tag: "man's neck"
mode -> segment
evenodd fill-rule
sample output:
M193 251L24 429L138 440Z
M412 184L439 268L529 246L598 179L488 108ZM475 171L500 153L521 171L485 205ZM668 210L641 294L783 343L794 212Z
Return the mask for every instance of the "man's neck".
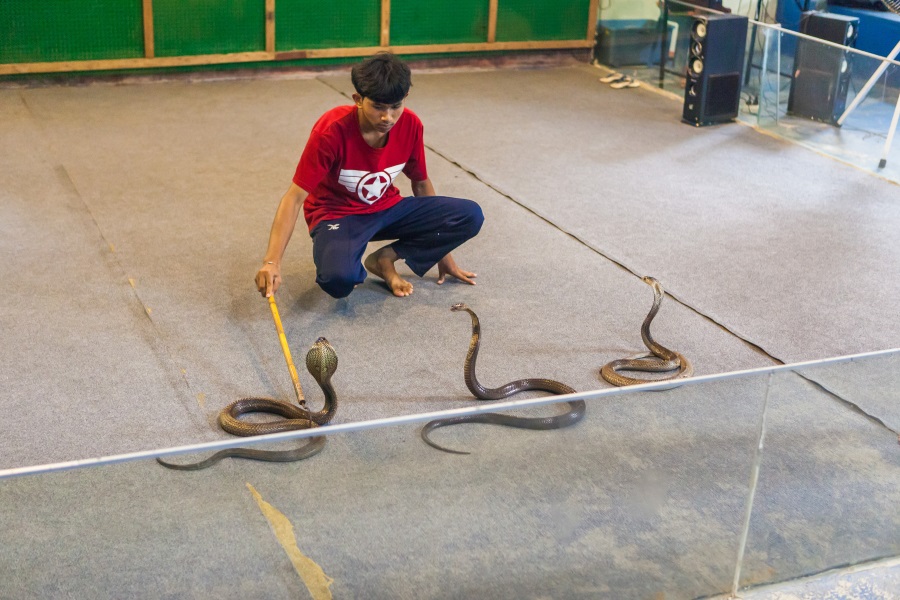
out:
M386 144L389 133L383 133L369 126L367 121L363 117L362 113L359 109L357 112L357 118L361 134L365 142L372 148L383 148Z

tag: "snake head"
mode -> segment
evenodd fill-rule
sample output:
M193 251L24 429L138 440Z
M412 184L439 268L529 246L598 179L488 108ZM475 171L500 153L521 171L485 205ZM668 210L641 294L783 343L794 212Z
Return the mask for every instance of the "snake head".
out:
M649 276L644 276L641 280L653 288L655 294L661 296L664 294L664 290L661 284L658 280L653 277Z
M309 372L320 385L328 382L336 370L338 359L336 352L327 339L323 337L319 337L309 350L306 356L306 365Z
M451 311L464 311L469 309L469 307L464 303L454 303L450 308Z

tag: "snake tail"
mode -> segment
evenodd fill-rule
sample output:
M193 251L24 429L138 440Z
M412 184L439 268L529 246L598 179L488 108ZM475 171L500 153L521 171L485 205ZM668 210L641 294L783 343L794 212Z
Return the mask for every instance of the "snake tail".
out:
M267 451L245 448L232 448L219 451L207 458L198 462L185 464L168 462L159 458L155 459L161 465L174 470L193 471L207 468L226 458L239 458L269 462L293 462L308 458L320 452L325 446L327 438L323 436L317 436L308 439L307 443L295 449L280 451Z

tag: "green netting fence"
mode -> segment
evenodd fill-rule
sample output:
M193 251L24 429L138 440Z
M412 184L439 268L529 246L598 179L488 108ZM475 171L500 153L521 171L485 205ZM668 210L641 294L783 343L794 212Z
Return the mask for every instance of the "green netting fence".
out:
M0 75L43 72L68 72L136 68L176 68L188 65L239 63L308 59L340 61L385 47L403 53L424 54L588 47L592 44L589 24L596 18L597 0L457 0L448 3L435 0L341 0L334 2L316 0L43 0L0 0Z

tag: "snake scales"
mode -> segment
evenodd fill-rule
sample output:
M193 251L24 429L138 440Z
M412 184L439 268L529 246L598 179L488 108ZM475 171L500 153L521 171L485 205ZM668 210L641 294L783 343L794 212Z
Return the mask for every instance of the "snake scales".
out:
M219 414L218 421L223 430L238 436L254 436L321 426L331 421L337 408L337 398L330 381L337 367L337 354L326 338L320 336L306 355L306 367L326 396L323 410L313 413L305 407L269 398L249 397L236 400L224 408ZM309 438L307 443L295 449L283 451L266 451L243 448L234 448L222 450L197 463L183 464L172 463L157 459L159 463L171 469L184 470L199 470L210 466L227 457L233 457L274 462L289 462L305 459L321 451L326 443L325 435ZM241 420L241 416L249 413L268 413L278 415L285 418L275 421L253 423Z
M534 390L545 391L555 394L566 394L575 393L574 389L556 380L533 378L517 380L496 388L486 388L476 378L475 369L481 334L479 319L473 310L463 303L452 305L451 311L464 311L470 313L472 324L472 333L464 367L464 376L467 387L475 397L481 400L498 400L526 391ZM558 429L573 425L581 420L585 413L585 404L583 400L567 402L571 410L561 415L539 418L519 417L496 413L487 413L435 420L427 423L421 433L422 439L431 446L449 453L464 454L470 453L445 448L430 440L429 434L437 428L464 423L483 423L538 430Z
M650 334L649 327L659 310L664 295L664 291L660 283L653 277L646 276L641 279L653 288L654 294L654 302L641 327L642 340L651 352L630 358L614 360L603 366L600 371L601 376L610 383L617 386L626 386L692 376L693 368L690 362L682 355L666 348L655 341ZM671 371L678 370L669 376L644 380L621 375L618 371L664 372Z

